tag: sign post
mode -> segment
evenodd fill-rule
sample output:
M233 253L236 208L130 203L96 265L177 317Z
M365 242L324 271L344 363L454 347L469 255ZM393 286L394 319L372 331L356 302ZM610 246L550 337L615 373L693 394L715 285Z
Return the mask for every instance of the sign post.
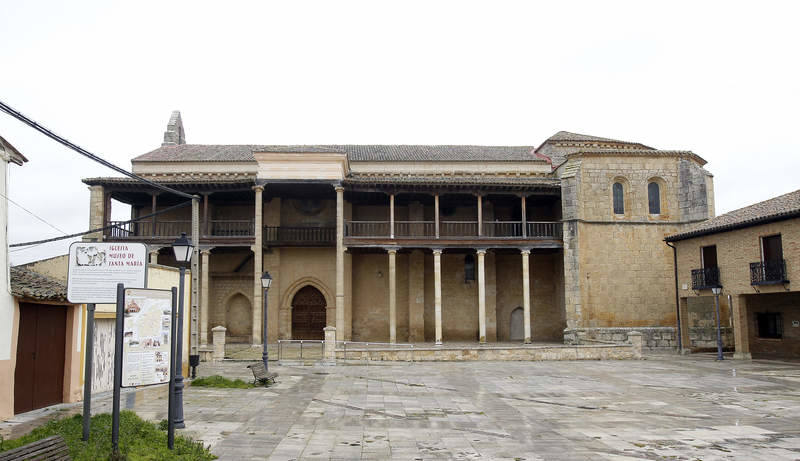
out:
M120 409L120 398L122 378L122 361L124 318L124 285L120 282L117 286L117 300L116 313L115 336L114 375L113 391L112 414L112 453L115 459L119 459L119 431Z
M146 287L146 263L147 247L141 243L130 243L124 244L97 242L76 242L69 246L67 297L70 303L87 305L87 314L84 381L83 424L82 440L88 441L90 432L91 400L93 369L94 313L96 303L118 303L118 283L131 287Z

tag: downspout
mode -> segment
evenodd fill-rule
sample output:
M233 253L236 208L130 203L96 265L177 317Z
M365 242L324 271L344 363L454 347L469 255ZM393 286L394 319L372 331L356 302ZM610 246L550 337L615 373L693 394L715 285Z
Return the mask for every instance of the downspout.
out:
M666 241L665 240L665 244L673 249L673 254L674 280L675 286L675 296L677 319L677 331L678 349L678 353L681 354L683 350L682 340L681 321L681 317L679 297L678 284L677 250L675 246Z

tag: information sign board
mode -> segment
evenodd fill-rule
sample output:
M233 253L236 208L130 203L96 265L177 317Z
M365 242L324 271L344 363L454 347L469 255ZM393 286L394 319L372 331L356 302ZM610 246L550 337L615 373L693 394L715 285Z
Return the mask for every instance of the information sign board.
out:
M169 381L170 348L172 319L173 319L172 294L171 290L136 289L126 288L124 299L122 370L122 387L129 387L165 383Z
M75 242L70 245L67 286L67 298L69 302L77 304L101 303L116 303L116 285L121 282L127 288L146 288L147 252L146 244L139 243Z

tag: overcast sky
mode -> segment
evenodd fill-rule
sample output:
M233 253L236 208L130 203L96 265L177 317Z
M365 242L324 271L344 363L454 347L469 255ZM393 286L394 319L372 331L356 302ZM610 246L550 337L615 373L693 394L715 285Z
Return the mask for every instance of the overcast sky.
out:
M392 2L82 2L2 0L0 19L0 99L62 135L127 169L132 158L159 146L171 111L181 110L189 143L320 143L537 145L559 130L637 141L663 149L689 149L705 158L714 176L718 214L799 188L800 28L797 2L520 2L414 1ZM0 113L0 134L31 160L24 167L10 167L11 198L68 234L88 229L88 192L80 178L114 174ZM55 236L60 233L11 204L9 223L11 243ZM14 264L66 252L67 244L50 244L11 253Z

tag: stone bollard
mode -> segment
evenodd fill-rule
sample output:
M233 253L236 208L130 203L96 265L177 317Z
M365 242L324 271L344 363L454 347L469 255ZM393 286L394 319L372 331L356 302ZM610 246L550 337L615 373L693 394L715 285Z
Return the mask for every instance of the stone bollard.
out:
M634 359L641 359L643 352L643 346L642 333L636 331L632 331L627 334L628 341L632 346Z
M222 326L219 326L212 328L213 352L213 361L223 360L225 356L226 328Z
M336 357L335 353L336 341L336 327L328 326L323 329L324 333L324 361L331 363L335 363Z
M582 331L576 331L575 334L575 345L584 345L588 344L586 341L587 333L588 332Z

